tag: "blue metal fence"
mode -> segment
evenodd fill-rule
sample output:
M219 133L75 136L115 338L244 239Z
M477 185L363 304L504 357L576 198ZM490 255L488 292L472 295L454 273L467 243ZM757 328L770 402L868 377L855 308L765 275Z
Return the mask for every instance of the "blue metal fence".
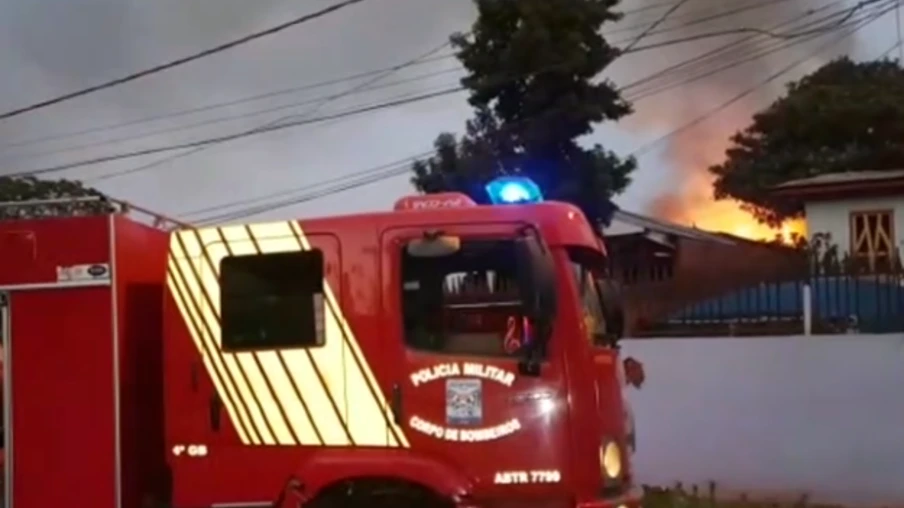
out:
M686 327L692 326L709 327L731 324L736 327L774 322L800 322L804 313L804 287L809 285L813 324L814 329L827 332L856 330L866 333L904 332L904 274L877 274L873 275L827 275L780 282L766 282L732 291L720 296L691 304L671 315L667 321L668 325Z

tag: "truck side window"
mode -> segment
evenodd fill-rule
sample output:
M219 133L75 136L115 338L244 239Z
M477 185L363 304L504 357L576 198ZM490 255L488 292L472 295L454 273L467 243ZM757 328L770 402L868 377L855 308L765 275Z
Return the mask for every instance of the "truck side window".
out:
M465 240L456 254L440 257L415 257L402 250L402 308L406 343L410 348L454 355L512 356L517 354L525 338L525 322L514 264L514 242L507 240Z
M572 248L569 253L573 279L582 308L583 319L588 341L593 344L599 346L607 346L607 321L602 300L593 270L594 266L594 260L584 252Z
M323 322L323 254L318 250L233 256L223 258L220 265L222 347L226 351L254 350L319 346L324 343Z

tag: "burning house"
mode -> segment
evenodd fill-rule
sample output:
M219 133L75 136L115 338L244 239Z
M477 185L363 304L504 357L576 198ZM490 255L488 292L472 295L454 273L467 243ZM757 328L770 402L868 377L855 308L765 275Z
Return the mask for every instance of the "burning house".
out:
M623 286L626 299L628 331L634 335L650 334L673 314L697 302L722 295L733 290L773 279L781 279L799 257L797 252L780 244L756 241L725 233L712 232L692 227L687 227L622 210L614 213L612 223L604 231L611 258L611 274Z

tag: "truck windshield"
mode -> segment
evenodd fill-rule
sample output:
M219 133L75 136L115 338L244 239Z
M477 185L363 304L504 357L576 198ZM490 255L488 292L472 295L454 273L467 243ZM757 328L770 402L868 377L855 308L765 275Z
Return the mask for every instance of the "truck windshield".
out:
M460 250L452 255L440 257L415 257L402 250L402 308L406 343L410 348L454 355L508 356L517 355L525 339L525 330L530 328L525 321L514 263L515 249L513 240L492 240L462 239Z
M604 258L597 253L586 249L568 249L572 275L581 305L583 318L588 341L597 346L604 346L609 345L607 334L606 319L601 292L597 282L604 269Z

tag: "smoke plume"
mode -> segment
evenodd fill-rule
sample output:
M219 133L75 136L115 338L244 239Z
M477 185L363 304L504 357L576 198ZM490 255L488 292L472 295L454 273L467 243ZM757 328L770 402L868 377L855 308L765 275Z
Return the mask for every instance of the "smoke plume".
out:
M754 87L776 71L809 54L815 49L838 35L834 33L797 42L747 34L739 34L674 45L626 57L631 67L623 70L636 80L669 66L721 48L722 52L683 71L675 71L670 78L631 88L627 96L635 101L636 113L626 123L635 132L663 134L707 113L741 92ZM748 124L753 113L775 99L783 89L785 83L815 69L822 61L851 49L853 38L849 38L765 86L759 86L754 93L680 134L672 136L649 155L640 159L640 165L654 164L657 159L665 166L659 169L670 182L669 191L656 197L647 209L653 215L676 222L748 236L758 236L763 228L755 223L732 202L714 202L712 190L712 178L706 168L722 161L731 135ZM812 29L815 22L844 8L843 3L827 8L825 2L810 0L694 0L686 3L655 30L655 34L643 39L637 47L703 34L745 27L773 30L778 33ZM642 0L625 5L650 8L628 16L619 25L632 26L655 21L669 6L660 0ZM659 94L649 95L651 90L676 83L724 66L747 59L751 61L684 85L674 86ZM654 10L653 5L664 6ZM807 15L809 9L817 11Z

